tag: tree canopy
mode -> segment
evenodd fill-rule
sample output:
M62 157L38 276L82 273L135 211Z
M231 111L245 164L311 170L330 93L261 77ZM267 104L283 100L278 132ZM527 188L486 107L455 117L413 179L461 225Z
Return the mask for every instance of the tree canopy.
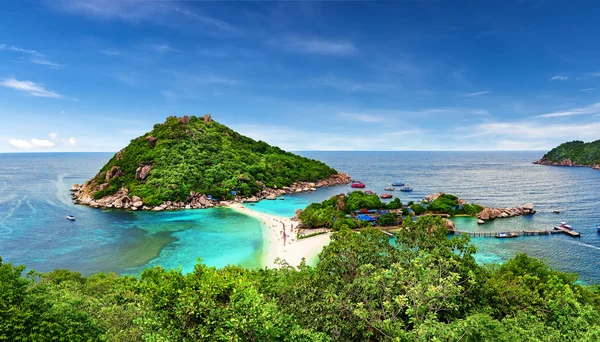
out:
M573 162L578 164L591 166L600 164L600 139L593 142L585 143L582 141L577 141L567 142L562 144L546 153L542 158L554 162L560 162L569 159Z

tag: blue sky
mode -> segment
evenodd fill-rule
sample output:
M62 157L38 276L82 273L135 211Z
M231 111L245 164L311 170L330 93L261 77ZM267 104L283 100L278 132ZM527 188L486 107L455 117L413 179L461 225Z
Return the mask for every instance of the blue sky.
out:
M24 1L0 2L0 152L39 151L116 151L169 115L202 115L209 112L216 120L244 134L290 150L544 150L568 140L592 141L600 138L600 26L597 22L598 6L592 2L552 2L536 0L486 2L480 1L336 2L241 2L70 0Z

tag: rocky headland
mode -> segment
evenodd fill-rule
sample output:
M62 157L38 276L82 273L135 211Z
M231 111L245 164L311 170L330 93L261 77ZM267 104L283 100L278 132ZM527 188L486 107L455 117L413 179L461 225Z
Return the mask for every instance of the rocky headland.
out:
M534 162L534 164L553 166L582 167L591 167L594 169L600 170L600 140L591 142L575 141L564 143L553 149L547 153L540 159Z
M509 207L501 208L493 208L485 207L477 216L479 224L482 224L489 220L514 217L525 215L532 215L536 213L533 203L526 203L521 207L517 207L507 208Z

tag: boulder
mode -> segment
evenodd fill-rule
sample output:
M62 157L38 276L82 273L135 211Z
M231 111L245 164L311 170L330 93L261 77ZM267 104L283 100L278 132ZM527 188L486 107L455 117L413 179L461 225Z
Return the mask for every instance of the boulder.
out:
M485 221L481 219L478 219L477 222L477 224L485 224Z
M164 209L163 207L159 206L155 207L152 209L152 211L157 212L163 211Z
M145 180L152 168L152 165L140 165L136 170L136 174L135 178L138 180Z
M80 188L79 184L74 184L70 189L71 192L75 192L79 190Z
M98 191L102 191L107 189L109 186L109 184L108 183L104 183L98 186Z
M115 208L119 208L123 206L123 203L121 199L119 199L121 198L117 199L111 204L113 204Z
M115 157L117 161L118 161L122 160L122 156L123 150L120 150L120 151L116 153Z
M600 170L600 164L597 164L593 166L593 170L594 169Z
M509 217L509 214L505 212L501 212L503 213L499 216L502 218L506 218Z
M121 176L123 174L120 167L118 166L114 166L107 172L106 173L105 178L106 182L110 181L113 178L117 178Z
M446 228L449 230L453 230L455 229L455 225L454 222L448 219L446 219L445 222Z
M203 117L203 119L205 123L209 123L212 122L211 114L205 114Z
M265 198L268 200L275 200L277 197L274 195L270 195Z
M188 115L184 115L183 117L178 118L178 121L183 123L184 124L189 124L189 117Z
M524 204L522 208L525 210L527 210L532 211L534 208L534 204L530 202L525 204Z
M132 196L131 200L132 202L136 202L141 201L141 198L138 196Z
M143 202L141 201L136 201L132 203L132 206L135 207L141 207L143 206Z
M490 210L489 208L485 208L479 215L479 219L482 220L489 220L490 218Z
M148 136L147 138L146 136L146 140L151 148L154 148L156 146L157 138L152 136Z

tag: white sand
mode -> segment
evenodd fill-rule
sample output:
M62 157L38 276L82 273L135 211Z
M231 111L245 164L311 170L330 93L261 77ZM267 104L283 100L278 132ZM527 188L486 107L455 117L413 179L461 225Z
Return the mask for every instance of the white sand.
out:
M262 222L264 239L262 261L262 265L270 268L277 267L274 260L278 258L286 261L289 265L296 266L300 264L303 257L308 264L315 260L321 249L329 243L331 233L323 234L308 238L296 240L298 223L288 218L263 213L252 210L244 206L240 203L231 203L228 207L246 215L254 217L258 219ZM283 233L284 229L287 236L284 243Z

